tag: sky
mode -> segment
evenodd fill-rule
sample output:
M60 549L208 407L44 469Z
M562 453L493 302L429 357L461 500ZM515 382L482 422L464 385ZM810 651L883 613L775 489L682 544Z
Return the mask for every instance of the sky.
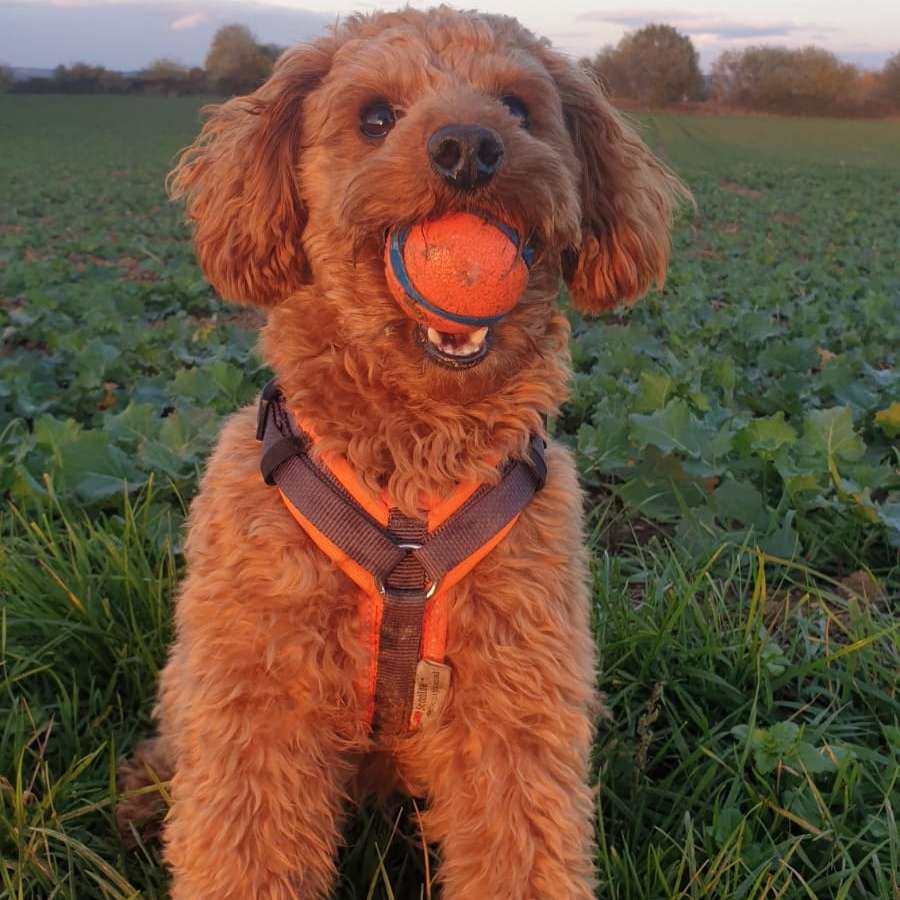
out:
M188 65L202 65L214 31L223 24L238 22L249 26L260 42L287 45L313 38L345 13L403 6L405 2L350 0L161 0L0 0L0 62L17 67L48 67L82 61L122 70L136 70L159 58L169 58ZM690 0L640 0L479 0L450 4L513 15L537 33L549 38L556 47L575 56L591 55L605 45L616 43L625 32L652 22L665 22L690 35L706 69L721 51L762 43L793 47L815 43L858 65L874 69L900 48L900 2L896 0L794 0L721 0L717 3ZM414 1L409 4L423 8L434 4Z

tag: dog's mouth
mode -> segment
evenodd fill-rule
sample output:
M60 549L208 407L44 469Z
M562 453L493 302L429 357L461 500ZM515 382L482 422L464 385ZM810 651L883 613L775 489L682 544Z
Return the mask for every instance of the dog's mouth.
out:
M486 326L464 333L449 333L440 331L432 327L419 327L418 332L419 340L429 358L445 366L460 369L475 366L484 359L489 351L490 343L490 329Z

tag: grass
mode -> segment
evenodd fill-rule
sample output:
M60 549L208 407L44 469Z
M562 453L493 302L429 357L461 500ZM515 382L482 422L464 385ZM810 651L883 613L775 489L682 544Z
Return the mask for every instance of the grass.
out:
M896 824L900 748L897 551L890 524L898 499L896 438L886 411L898 394L896 355L900 296L896 266L900 123L660 115L641 119L649 139L692 185L700 214L679 226L669 288L630 314L594 325L576 320L576 393L556 428L574 446L591 499L589 524L600 676L612 717L599 723L595 759L600 896L612 898L897 898L900 849ZM250 398L265 376L244 323L212 297L192 261L186 233L162 195L162 173L195 130L197 101L153 98L0 98L0 489L8 496L0 520L0 899L165 897L166 878L155 845L126 853L112 827L115 761L149 730L154 685L170 636L171 599L181 571L180 524L219 418ZM423 897L435 864L414 845L415 811L408 805L383 812L366 809L351 817L338 897Z

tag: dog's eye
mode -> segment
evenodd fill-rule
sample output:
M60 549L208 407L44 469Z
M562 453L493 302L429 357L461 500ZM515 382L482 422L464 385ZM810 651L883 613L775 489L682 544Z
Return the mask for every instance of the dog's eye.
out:
M365 136L376 139L385 137L395 124L396 117L391 105L384 101L377 101L362 109L360 117L360 129Z
M514 116L519 119L522 126L527 128L529 124L529 113L527 105L522 99L514 95L507 95L502 98L502 102L510 113Z

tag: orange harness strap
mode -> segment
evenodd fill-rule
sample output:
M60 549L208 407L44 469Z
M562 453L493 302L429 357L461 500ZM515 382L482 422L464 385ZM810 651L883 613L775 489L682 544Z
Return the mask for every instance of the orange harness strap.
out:
M439 712L449 688L450 670L444 663L447 630L446 593L507 536L525 505L542 485L546 472L541 438L533 438L531 460L506 464L499 485L460 484L445 500L429 504L427 519L408 518L365 487L343 458L331 457L313 460L309 453L311 428L300 429L282 401L274 381L265 387L260 403L257 436L263 443L261 467L266 482L277 486L288 511L316 544L360 589L359 605L360 618L370 651L368 671L360 688L366 698L367 722L382 732L401 732L418 727L425 719Z

